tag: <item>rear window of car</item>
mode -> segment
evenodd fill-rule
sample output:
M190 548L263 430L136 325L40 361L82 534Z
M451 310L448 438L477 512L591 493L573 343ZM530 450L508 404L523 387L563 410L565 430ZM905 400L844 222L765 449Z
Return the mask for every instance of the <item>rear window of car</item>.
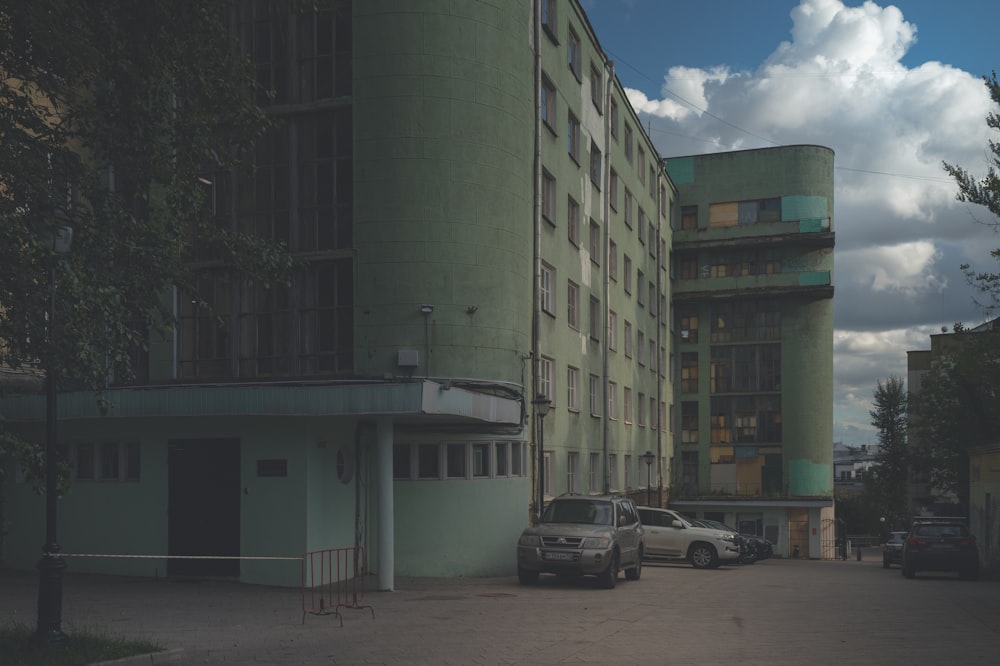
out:
M964 537L968 536L968 530L964 525L950 524L924 524L915 526L913 531L917 536L928 537Z

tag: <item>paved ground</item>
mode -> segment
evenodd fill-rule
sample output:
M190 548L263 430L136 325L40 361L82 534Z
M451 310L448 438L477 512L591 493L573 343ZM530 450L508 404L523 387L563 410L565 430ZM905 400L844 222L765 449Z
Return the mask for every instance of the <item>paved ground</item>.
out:
M898 569L884 570L876 549L860 561L770 560L749 566L700 571L683 564L646 565L639 582L620 581L615 590L600 590L589 580L563 580L544 576L536 587L520 587L515 578L465 579L398 578L395 592L367 592L364 601L370 608L342 610L343 627L335 615L303 617L300 591L213 581L178 581L67 574L64 587L63 627L67 632L81 628L155 640L168 649L159 655L129 660L127 664L570 664L906 664L996 664L1000 658L1000 581L964 582L951 575L922 574L915 580L904 580ZM35 626L38 576L33 572L0 572L0 625L13 620Z

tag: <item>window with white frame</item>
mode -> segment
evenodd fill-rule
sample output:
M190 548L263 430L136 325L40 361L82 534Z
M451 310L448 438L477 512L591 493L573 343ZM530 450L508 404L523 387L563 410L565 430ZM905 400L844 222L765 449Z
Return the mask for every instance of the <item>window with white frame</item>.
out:
M552 460L552 452L543 452L543 467L544 471L543 490L543 494L550 497L554 495L554 478Z
M464 443L446 444L446 478L467 478L467 448Z
M579 240L580 230L580 208L578 203L574 200L572 196L568 196L567 203L567 230L568 240L575 246L579 247L580 239Z
M571 26L568 29L567 58L569 67L578 81L581 81L582 74L581 65L581 46L580 39Z
M649 426L654 429L657 427L656 416L658 412L656 400L655 396L650 395L648 399L649 405L648 409L649 421Z
M602 172L603 168L602 153L595 141L592 140L590 148L590 164L589 169L591 181L599 191L603 185Z
M543 123L550 131L555 132L556 120L556 88L549 78L543 74L541 90L542 97L541 110Z
M580 406L580 369L568 365L567 370L567 407L570 411L579 412Z
M590 393L590 405L591 415L597 417L601 416L601 410L603 398L601 388L600 376L591 374L589 383Z
M547 171L543 170L542 179L542 212L543 216L546 220L554 225L556 221L556 181L554 176Z
M617 383L608 381L608 415L609 419L616 420L618 419L617 394Z
M567 492L571 493L575 493L579 491L578 487L580 470L579 469L579 452L568 452L567 457Z
M608 263L608 275L610 280L617 281L617 275L618 271L617 266L617 245L614 240L609 240Z
M657 356L656 351L656 340L651 336L648 340L648 363L650 371L654 373L656 372L656 360Z
M639 182L644 184L646 183L645 172L646 167L645 162L645 151L641 146L638 148L638 152L637 173Z
M575 330L579 330L580 319L579 312L579 286L570 280L567 284L567 321L569 326Z
M608 468L609 490L614 491L619 490L618 481L617 454L613 453L609 453L608 458Z
M639 392L636 401L637 405L637 425L641 427L645 426L645 411L646 401L644 393Z
M555 284L555 270L552 266L543 263L541 266L539 285L540 292L539 296L541 309L548 314L555 316L555 296L554 292Z
M589 453L590 492L594 493L598 493L602 492L602 483L601 474L602 470L600 460L600 453Z
M625 454L623 459L624 479L624 488L631 488L633 485L633 466L632 462L633 456L629 454Z
M523 477L527 472L524 442L508 441L481 442L415 443L398 443L393 445L393 478L397 480L424 480L481 479Z
M609 174L609 205L612 210L618 212L618 196L619 180L618 175L615 169L611 167Z
M508 442L494 442L494 472L497 477L506 477L510 468L509 455L510 457L510 446Z
M619 107L617 102L613 97L610 101L610 133L613 138L618 139L619 112Z
M591 339L596 340L601 340L601 330L604 319L600 300L592 295L590 298L590 329L589 334Z
M568 110L567 133L567 144L568 154L578 165L580 161L580 122L572 112Z
M645 347L646 343L645 339L645 335L643 331L639 330L636 335L637 363L641 366L645 366L646 359L645 358Z
M548 36L554 43L558 43L557 7L559 0L542 0L541 7L541 22L544 30Z
M630 164L633 162L633 132L631 126L627 123L624 124L624 153L627 160Z
M626 186L624 193L624 221L626 226L631 230L633 226L633 219L632 215L633 211L633 197L631 192Z
M624 353L627 358L632 358L633 354L633 347L632 324L627 320L625 320L623 333L624 341Z
M644 278L644 274L642 270L637 270L636 289L637 303L640 307L644 307L645 293L644 286L645 282Z
M554 360L544 356L539 359L539 383L538 388L539 394L545 396L555 404L554 369Z
M623 287L626 294L631 294L632 290L632 260L626 253L623 257L623 276L624 278Z
M600 265L601 253L601 229L597 221L591 218L589 228L589 251L591 260L595 265Z
M603 78L601 70L592 62L590 75L591 99L599 114L603 114Z
M633 394L632 389L628 387L624 387L623 392L623 410L624 422L630 425L633 421Z
M471 446L471 472L472 478L487 478L491 476L491 469L490 465L491 461L490 448L490 443L473 443Z
M617 351L617 315L615 311L608 311L608 349L611 351Z

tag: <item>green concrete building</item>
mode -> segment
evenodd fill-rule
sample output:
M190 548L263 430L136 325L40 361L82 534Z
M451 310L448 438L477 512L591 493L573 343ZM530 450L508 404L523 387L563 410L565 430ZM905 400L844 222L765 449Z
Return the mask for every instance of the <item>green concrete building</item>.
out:
M833 151L821 146L792 146L668 159L668 170L679 191L680 223L673 236L674 349L678 360L677 401L680 423L676 434L671 505L697 517L720 520L773 542L776 554L816 557L833 557L834 540L832 440L833 226Z
M73 465L72 491L59 501L58 540L72 570L135 575L231 576L247 582L298 586L305 553L357 547L381 589L392 589L395 575L450 576L514 575L516 538L541 503L560 493L628 492L642 504L695 499L716 484L746 481L744 475L716 469L715 457L750 461L749 448L709 446L714 395L707 381L693 391L681 390L692 351L708 378L714 351L706 326L700 343L690 339L692 317L708 322L728 302L732 318L754 303L777 338L753 342L765 360L779 342L782 387L768 385L752 397L772 418L771 436L754 442L759 501L824 502L831 493L832 153L824 148L797 147L670 160L667 173L577 0L471 0L447 3L339 2L335 11L289 15L266 2L235 1L234 23L270 94L258 100L278 122L257 147L250 168L212 178L213 209L220 224L287 241L301 268L289 285L255 285L208 261L199 291L221 317L194 309L189 293L168 293L180 323L169 337L152 341L134 384L108 386L111 412L99 411L92 392L58 395L58 440ZM5 565L33 568L44 540L44 501L14 468L6 492ZM681 266L746 247L780 267L748 277L688 275ZM10 391L0 399L0 413L22 434L42 442L45 436L45 395ZM716 225L712 205L774 200L781 205L762 204L760 224ZM691 442L680 403L697 403L699 441ZM779 405L780 436L774 435L774 405Z

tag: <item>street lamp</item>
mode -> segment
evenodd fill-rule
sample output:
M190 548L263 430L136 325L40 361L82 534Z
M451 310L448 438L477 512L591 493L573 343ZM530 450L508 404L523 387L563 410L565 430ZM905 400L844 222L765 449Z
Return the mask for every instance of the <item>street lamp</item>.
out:
M49 271L49 304L46 347L46 445L45 452L46 496L46 541L42 548L43 554L37 565L39 570L38 615L36 639L39 643L53 645L65 643L68 638L61 628L63 575L66 565L61 555L56 536L58 488L57 461L57 373L55 360L55 327L56 273L58 257L69 252L72 240L72 227L62 226L53 231L51 250L55 253Z
M537 498L537 514L540 516L543 510L544 504L545 479L544 458L544 418L547 414L551 405L551 400L542 393L531 401L539 420L538 433L537 475L538 479Z
M647 466L647 505L651 506L651 468L656 456L651 451L647 450L647 452L642 456Z

